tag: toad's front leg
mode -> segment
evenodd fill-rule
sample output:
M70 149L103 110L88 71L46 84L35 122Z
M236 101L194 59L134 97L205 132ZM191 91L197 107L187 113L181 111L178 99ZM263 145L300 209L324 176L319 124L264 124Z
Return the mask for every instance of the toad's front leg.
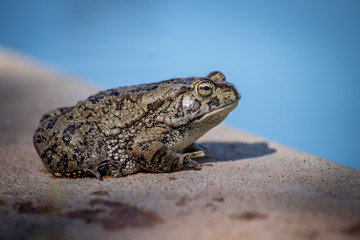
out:
M181 169L185 167L192 167L198 170L202 169L199 163L191 159L198 157L205 155L201 152L197 152L181 154L172 151L165 146L165 144L160 141L151 141L143 141L135 142L132 146L131 155L135 156L136 162L142 169L147 170L153 172L172 172Z

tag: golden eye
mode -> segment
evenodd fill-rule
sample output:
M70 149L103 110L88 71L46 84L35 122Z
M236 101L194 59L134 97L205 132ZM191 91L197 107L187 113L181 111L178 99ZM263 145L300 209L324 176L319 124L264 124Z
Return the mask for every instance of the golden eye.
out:
M209 81L205 81L201 82L197 85L196 90L199 95L203 97L207 97L211 95L213 93L214 89L214 85Z

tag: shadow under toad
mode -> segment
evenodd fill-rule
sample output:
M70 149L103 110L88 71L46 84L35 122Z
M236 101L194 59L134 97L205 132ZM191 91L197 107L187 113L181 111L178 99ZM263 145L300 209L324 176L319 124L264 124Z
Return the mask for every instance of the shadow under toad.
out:
M199 162L203 163L208 162L219 162L239 160L247 159L252 158L259 157L271 154L277 151L276 149L270 148L266 142L260 142L248 144L249 143L233 142L203 142L200 144L208 150L207 155L203 158L199 159Z

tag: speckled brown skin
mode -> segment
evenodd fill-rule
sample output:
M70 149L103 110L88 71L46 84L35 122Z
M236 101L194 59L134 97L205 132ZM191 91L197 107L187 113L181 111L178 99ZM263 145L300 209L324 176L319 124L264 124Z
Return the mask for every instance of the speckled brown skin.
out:
M134 173L142 169L153 172L168 172L175 171L184 167L193 167L200 170L200 165L190 158L205 156L204 152L200 150L182 154L183 149L187 147L206 132L220 123L237 105L240 95L233 84L226 82L224 75L220 72L212 72L206 77L177 78L160 82L127 87L123 87L102 91L71 107L57 109L44 115L34 135L34 145L45 165L55 177L61 177L112 176L117 177Z

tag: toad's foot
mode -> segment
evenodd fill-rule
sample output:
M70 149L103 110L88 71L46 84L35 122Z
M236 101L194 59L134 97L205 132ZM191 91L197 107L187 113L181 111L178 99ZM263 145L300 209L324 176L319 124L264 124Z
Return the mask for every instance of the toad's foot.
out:
M199 152L188 153L180 155L180 160L181 158L184 167L191 167L195 169L196 170L201 170L201 166L198 162L191 159L191 157L200 157L205 156L205 153L201 151L197 151Z

